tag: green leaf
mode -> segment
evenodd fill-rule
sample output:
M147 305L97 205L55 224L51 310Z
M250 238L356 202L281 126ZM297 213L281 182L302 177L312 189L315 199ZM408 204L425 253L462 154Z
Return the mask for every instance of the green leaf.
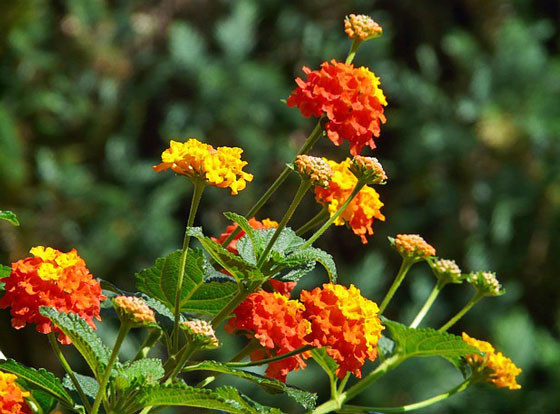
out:
M4 211L0 210L0 218L1 220L5 220L9 222L13 225L15 226L19 226L20 225L19 221L14 213L10 211Z
M39 390L32 390L31 393L33 398L38 404L44 412L49 413L54 410L57 404L57 400L51 395Z
M333 358L328 355L325 347L321 348L315 348L311 350L312 357L318 364L327 374L331 382L335 382L337 380L336 373L337 368L338 370L338 365Z
M134 361L129 361L122 365L122 369L121 374L131 383L138 381L150 385L154 384L164 376L165 372L161 360L156 358L145 358Z
M255 267L258 261L257 258L257 254L255 253L255 249L254 245L249 237L245 235L238 240L236 245L239 255L246 261Z
M180 311L185 312L204 313L213 314L218 313L237 291L236 283L207 281L206 276L208 272L209 265L205 259L203 253L200 249L188 249L180 301ZM165 304L169 309L173 309L175 305L175 295L180 269L181 250L177 250L166 257L158 258L153 266L142 271L136 275L138 290Z
M103 343L84 319L77 315L72 313L67 313L60 312L53 308L41 307L39 313L49 319L67 336L72 340L73 345L82 355L97 378L101 377L107 365L111 352Z
M219 243L204 235L200 227L192 227L186 230L187 235L197 238L203 247L207 252L218 264L232 275L237 280L248 279L251 274L255 273L256 268L241 257L230 252Z
M258 385L266 391L274 394L281 393L285 393L291 398L301 405L307 410L313 410L315 406L317 395L294 387L289 386L280 381L259 375L252 372L242 370L237 368L229 367L223 363L215 361L204 361L184 368L184 372L197 371L203 370L223 373L238 377L252 382Z
M71 397L62 385L61 381L50 372L42 368L39 369L31 368L25 366L12 359L9 359L4 361L0 361L0 370L14 374L27 385L29 389L39 389L50 395L66 405L73 406L74 403Z
M92 377L74 373L74 377L75 376L86 397L87 397L92 404L99 390L99 385L96 379ZM68 390L76 396L76 399L79 399L76 389L74 385L68 375L65 375L61 384Z
M335 263L331 255L320 249L311 247L304 250L297 251L291 254L279 263L289 266L298 266L308 262L318 262L326 269L331 282L335 283L337 279L337 272Z
M0 279L6 278L10 276L11 272L11 267L2 265L0 265ZM0 281L0 292L4 290L5 283L4 283Z
M224 212L224 216L238 225L245 233L250 239L253 245L257 248L259 247L258 237L254 229L249 222L245 217L235 213L231 212ZM255 250L255 254L259 252L258 250Z
M264 407L254 403L246 397L242 396L235 388L226 386L213 390L188 386L183 381L177 381L171 384L164 384L146 388L140 391L137 396L135 401L139 408L150 406L182 406L203 408L222 411L230 413L239 414L268 413L273 414L282 413L277 409Z
M287 282L288 281L298 281L304 276L309 273L314 269L316 264L314 261L306 262L300 266L296 266L281 270L272 278Z
M450 358L459 357L471 354L481 354L477 349L469 345L460 337L446 332L442 332L429 328L420 328L422 329L410 328L397 322L384 319L383 323L389 328L391 336L395 343L396 348L396 352L402 355L404 359L415 357L423 357L440 356L446 358Z

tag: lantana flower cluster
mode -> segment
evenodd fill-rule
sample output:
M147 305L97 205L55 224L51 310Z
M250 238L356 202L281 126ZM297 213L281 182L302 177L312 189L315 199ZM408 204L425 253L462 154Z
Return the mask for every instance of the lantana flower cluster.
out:
M373 235L373 221L376 219L382 221L386 220L380 210L383 205L376 190L371 187L366 185L360 191L345 210L336 220L334 224L338 226L347 225L351 228L354 233L359 236L365 245L367 242L367 235ZM358 180L351 171L352 160L348 158L344 161L340 163L329 160L327 161L333 171L332 178L327 188L315 187L315 196L317 201L328 209L331 216L335 214L337 211L347 199L356 185Z
M300 301L290 300L280 294L261 291L250 296L234 310L235 317L231 319L226 327L230 332L245 332L247 336L256 338L264 349L253 353L252 358L259 360L266 356L279 355L293 351L306 345L311 345L318 348L325 347L328 354L338 363L337 376L343 379L349 371L360 379L361 369L366 360L374 361L377 356L377 343L384 328L378 317L379 309L375 303L363 297L358 289L351 285L349 289L339 284L328 283L309 292L302 291ZM266 374L284 382L289 371L305 367L304 359L308 357L308 352L270 363Z
M297 106L303 116L308 117L312 116L317 117L325 115L328 120L325 125L326 132L330 140L337 146L347 140L350 144L350 153L357 156L365 145L375 149L374 137L380 137L380 124L386 122L384 111L387 101L381 88L379 78L365 67L356 68L351 64L341 63L334 60L323 63L320 70L314 71L306 67L302 68L307 77L306 82L300 78L296 79L297 87L288 98L287 103L290 107Z
M37 331L43 333L58 332L58 338L61 343L70 344L70 339L65 335L45 317L39 313L42 306L55 308L61 312L76 314L85 319L90 326L95 329L94 319L100 320L100 302L106 299L102 292L99 282L93 278L84 261L74 249L67 253L62 252L49 247L38 246L31 249L32 256L13 263L10 276L5 279L5 293L0 299L0 308L9 308L12 316L12 326L17 329L23 328L27 323L35 323Z
M25 398L30 396L30 393L21 389L16 382L17 378L15 375L3 372L0 371L0 414L31 414L31 410L25 401Z

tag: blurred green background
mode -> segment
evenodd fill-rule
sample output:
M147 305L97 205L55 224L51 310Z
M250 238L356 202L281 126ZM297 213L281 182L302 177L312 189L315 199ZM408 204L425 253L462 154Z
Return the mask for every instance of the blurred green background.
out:
M380 302L400 263L396 254L389 249L386 237L400 233L421 233L444 258L455 258L463 270L494 269L509 293L484 301L451 330L491 341L522 368L522 390L511 392L482 386L422 411L428 413L560 413L560 140L560 2L547 0L365 1L333 0L299 2L276 0L207 1L203 0L123 1L69 0L4 0L0 6L0 208L16 211L23 225L18 228L0 222L0 261L6 264L26 256L31 245L49 245L62 250L76 247L94 274L132 291L134 273L151 264L154 259L180 246L192 186L186 180L150 170L171 138L197 137L215 145L241 145L256 180L236 198L216 187L206 191L197 221L210 234L218 235L228 224L221 211L245 212L295 153L314 124L280 102L288 96L303 65L315 68L332 57L342 61L350 45L343 32L343 16L355 12L369 14L384 27L384 37L363 45L354 63L368 66L380 77L390 105L377 150L363 152L381 159L391 180L380 191L387 221L375 223L375 234L365 246L346 228L331 229L317 244L334 255L344 284L355 283L369 297ZM403 405L444 391L461 378L446 361L429 359L407 363L395 370L354 403L374 405ZM6 310L0 318L0 350L25 363L61 372L47 351L47 338L30 329L12 331ZM387 311L387 317L409 323L435 283L426 266L415 267ZM466 285L447 288L423 325L439 326L465 303L472 290ZM328 388L323 374L311 363L307 371L290 374L289 381L326 396ZM298 183L293 177L258 216L280 219ZM341 160L348 155L348 147L336 148L326 139L312 153ZM273 403L292 413L297 409L282 398L271 398L245 384L238 384L258 400ZM305 222L318 208L310 195L294 218L294 227ZM231 356L242 341L219 333L227 345L219 358ZM300 284L307 289L325 280L319 271ZM114 339L114 328L109 321L99 331L110 344ZM128 342L123 354L134 352L135 341Z

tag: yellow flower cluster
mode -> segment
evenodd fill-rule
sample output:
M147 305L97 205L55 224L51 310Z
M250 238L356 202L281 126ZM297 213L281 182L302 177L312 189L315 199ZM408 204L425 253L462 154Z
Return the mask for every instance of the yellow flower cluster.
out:
M234 195L245 188L248 181L252 181L254 176L241 170L248 163L241 160L242 149L235 147L220 147L216 148L192 138L185 142L170 141L170 147L163 152L161 158L163 162L153 167L157 172L169 169L193 179L203 180L207 184L222 188L229 187Z
M519 389L522 387L516 382L516 377L523 371L515 365L512 360L503 355L500 351L496 353L494 347L489 343L485 341L475 339L463 332L462 337L465 342L478 349L486 355L482 356L474 354L466 357L468 363L474 370L480 370L487 373L486 381L494 385L499 388Z
M56 281L62 276L64 269L69 268L77 264L80 260L75 249L67 253L63 253L50 247L36 246L31 249L30 252L33 256L44 261L37 270L37 274L43 281Z

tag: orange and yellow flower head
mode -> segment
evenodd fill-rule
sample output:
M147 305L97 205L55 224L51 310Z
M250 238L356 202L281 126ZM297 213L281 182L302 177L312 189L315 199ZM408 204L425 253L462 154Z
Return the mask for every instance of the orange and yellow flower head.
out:
M226 325L226 330L231 333L238 332L245 333L248 337L257 339L263 348L251 354L252 361L288 353L297 349L307 344L304 338L310 333L310 322L303 317L304 309L302 304L295 300L290 300L285 296L277 292L271 293L262 290L248 296L234 311L235 316ZM291 371L307 367L304 358L309 358L309 353L307 352L278 361L270 363L266 371L268 376L285 381L287 374Z
M382 36L382 27L367 15L359 15L351 14L345 18L345 33L348 35L349 39L364 41L376 37Z
M335 220L334 224L339 226L344 225L348 225L356 235L360 236L362 243L366 244L367 240L366 235L373 235L373 230L372 226L375 219L384 221L385 217L380 210L383 204L380 200L379 195L374 189L366 185L362 189L340 216ZM346 200L356 185L358 180L350 170L352 162L349 158L340 163L329 160L327 161L334 172L331 180L327 188L315 187L315 196L317 201L328 209L332 217L340 207Z
M435 248L428 243L418 234L398 234L394 240L390 240L395 249L400 253L402 257L411 259L420 260L426 259L430 257L435 256L436 252Z
M31 410L23 398L30 396L30 393L22 390L15 382L17 378L14 374L6 373L0 371L0 414L31 414Z
M31 249L32 256L13 263L10 276L2 280L5 284L5 294L0 300L0 308L9 308L12 316L12 326L17 329L23 328L27 323L35 323L37 331L43 333L58 332L58 338L61 343L70 344L70 339L63 334L45 317L40 314L39 309L43 306L56 308L59 312L74 313L85 319L90 326L95 329L94 319L100 320L100 302L107 298L103 296L100 284L93 277L87 268L85 262L74 249L67 253L63 253L49 247L38 246Z
M365 67L356 68L351 64L340 63L333 60L322 64L320 70L313 71L306 67L302 68L307 77L306 82L300 78L296 78L297 88L293 90L287 101L288 106L292 107L297 106L304 117L312 116L319 117L324 114L328 120L325 125L329 139L337 146L344 140L349 142L351 155L358 155L365 145L375 148L373 137L380 136L380 124L386 122L384 111L387 102L380 85L380 79Z
M302 291L300 299L305 306L304 317L311 322L311 333L305 338L315 347L327 347L327 352L338 364L337 376L342 379L349 372L353 373L356 377L361 378L361 368L367 359L374 361L377 356L377 343L384 328L378 317L379 308L376 303L362 296L359 289L352 285L348 288L341 285L329 283L310 291Z
M177 173L193 179L203 180L206 184L222 188L230 188L233 195L246 188L246 183L252 181L253 175L243 171L243 167L247 165L246 161L241 160L242 149L235 147L220 147L216 148L192 138L185 142L170 141L170 147L163 152L161 158L163 162L153 167L156 172L170 169Z
M483 374L485 381L499 388L519 389L522 387L516 382L516 377L523 371L515 365L511 359L506 357L500 352L496 352L493 346L488 342L476 339L463 332L462 337L465 342L483 352L484 356L474 354L466 357L467 362L473 370Z

